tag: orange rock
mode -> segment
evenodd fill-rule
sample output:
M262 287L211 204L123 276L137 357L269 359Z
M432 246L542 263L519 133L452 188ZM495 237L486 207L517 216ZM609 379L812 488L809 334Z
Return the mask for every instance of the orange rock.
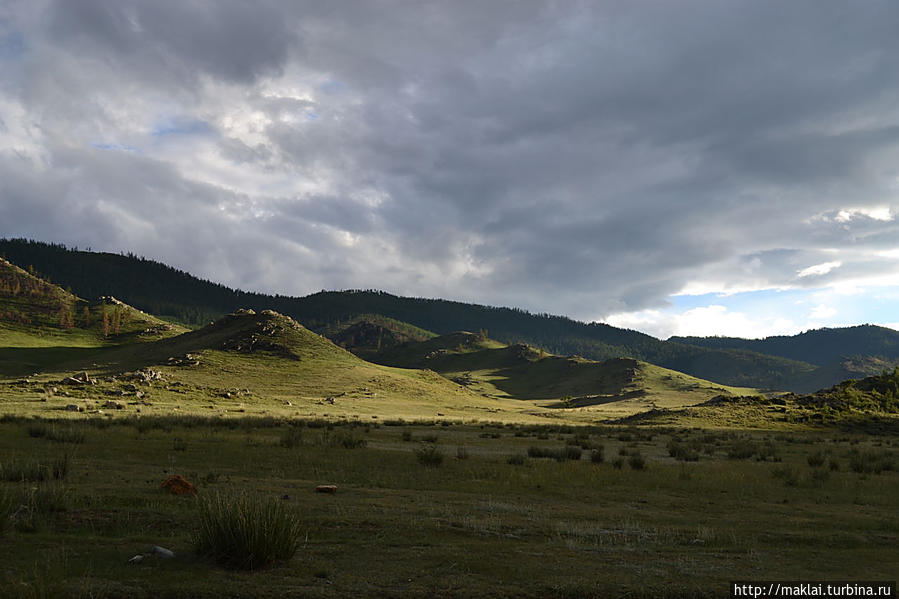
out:
M198 492L194 485L181 476L179 475L171 475L161 485L161 487L167 489L171 494L178 495L197 495Z

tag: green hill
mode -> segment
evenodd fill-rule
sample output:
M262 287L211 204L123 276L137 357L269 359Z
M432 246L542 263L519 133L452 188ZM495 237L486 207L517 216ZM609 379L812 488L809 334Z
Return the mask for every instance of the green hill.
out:
M341 322L335 323L320 332L326 336L339 346L348 350L364 359L368 359L383 351L411 341L423 341L435 337L435 333L389 318L374 314L358 315L346 323Z
M748 350L805 362L821 366L832 364L849 356L874 356L885 358L899 359L899 331L873 325L862 325L850 327L817 329L791 336L774 336L761 339L748 339L725 337L671 337L671 341L712 349Z
M811 364L744 350L712 350L691 345L663 341L642 333L598 323L585 324L565 317L530 313L520 309L492 307L444 300L400 297L377 291L325 291L300 298L249 293L199 279L162 264L133 256L70 250L63 246L20 240L0 240L0 252L18 263L34 265L35 269L72 288L81 295L113 294L142 309L198 325L243 307L259 310L273 309L306 324L310 329L331 334L362 315L374 314L440 334L461 330L487 330L493 338L509 343L525 342L559 355L577 355L596 360L620 357L631 357L707 379L734 385L781 389L790 389L792 381L815 370Z
M381 352L373 359L381 363L410 368L428 368L487 397L538 401L545 406L557 408L591 408L610 414L622 412L628 413L662 407L677 407L696 404L720 394L738 394L755 393L753 389L727 387L629 358L614 358L600 362L578 357L556 356L523 343L507 345L480 334L458 332L423 341L406 343Z

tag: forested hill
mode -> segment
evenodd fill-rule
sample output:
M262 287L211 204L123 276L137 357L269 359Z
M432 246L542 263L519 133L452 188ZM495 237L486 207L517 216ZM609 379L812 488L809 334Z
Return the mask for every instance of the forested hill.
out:
M793 336L774 336L761 339L747 339L727 337L672 337L670 341L694 345L711 349L736 349L753 351L787 358L823 366L847 356L875 356L894 359L899 358L899 331L870 324L843 328L827 328L809 331Z
M793 380L806 376L815 369L811 364L739 349L712 349L660 340L642 333L597 323L586 324L564 317L443 300L400 297L377 291L322 292L300 298L249 293L200 279L160 263L130 255L78 251L61 245L19 240L0 240L0 254L23 267L31 267L54 282L86 298L113 295L145 311L195 325L203 324L238 308L271 309L289 315L314 330L322 330L360 314L380 314L441 334L462 330L474 331L487 330L491 337L508 343L525 342L562 355L578 354L598 360L624 356L636 358L706 379L732 385L789 389Z

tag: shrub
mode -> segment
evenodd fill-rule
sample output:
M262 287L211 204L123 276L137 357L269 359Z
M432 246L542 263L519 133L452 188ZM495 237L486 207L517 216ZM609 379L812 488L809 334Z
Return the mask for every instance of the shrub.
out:
M402 436L402 441L404 442L408 442L412 441L413 437L411 431L403 431Z
M352 449L363 448L367 446L367 439L357 438L350 435L345 435L340 439L340 444L343 448L348 449Z
M894 457L888 450L884 451L867 450L861 451L854 449L850 452L849 459L849 466L854 472L861 473L870 473L879 474L884 471L895 470L895 464Z
M433 445L423 445L415 449L415 453L416 457L420 463L428 467L437 467L441 465L444 459L444 455L438 448Z
M621 458L616 458L612 463L613 467L618 470L622 469L624 464L624 460Z
M507 462L509 464L518 466L526 464L527 457L522 453L517 453L508 457Z
M175 437L172 442L173 450L176 451L186 451L188 446L187 441L180 437Z
M809 466L817 468L822 466L825 462L825 456L822 451L818 451L814 453L807 456L807 462Z
M644 470L646 467L646 461L639 451L635 451L629 456L628 462L631 468L635 470Z
M463 460L469 458L469 454L467 450L464 446L460 446L458 447L457 448L456 455L457 459Z
M272 499L264 499L246 494L232 495L215 494L199 500L198 528L193 537L197 553L211 558L221 565L228 568L252 570L290 559L300 547L300 524L297 518L286 510L284 504Z
M727 449L727 456L731 459L748 459L757 453L757 445L750 440L736 440L731 443Z
M559 461L570 460L580 460L582 455L582 449L577 446L565 446L561 451L560 449L559 455L556 459Z
M590 458L592 463L600 463L604 462L604 448L602 445L598 445L592 450Z
M527 455L532 458L555 457L554 451L548 449L535 446L530 446L527 451Z
M699 453L695 448L687 445L676 440L672 440L668 444L669 455L679 461L699 461Z
M438 439L437 435L431 434L427 435L423 435L420 439L421 441L429 443L437 443Z

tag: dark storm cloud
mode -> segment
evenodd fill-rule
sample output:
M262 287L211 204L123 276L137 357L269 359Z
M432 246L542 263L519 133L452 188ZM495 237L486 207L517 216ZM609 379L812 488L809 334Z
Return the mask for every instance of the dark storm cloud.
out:
M583 2L104 2L88 0L13 4L2 32L24 49L0 55L9 86L0 92L0 119L17 125L1 129L0 168L5 171L2 233L141 252L231 284L289 294L339 287L379 287L393 291L514 305L588 318L660 305L684 287L777 288L889 271L889 263L867 254L894 248L899 170L899 9L889 2ZM798 277L804 268L833 261L842 265L821 277Z

